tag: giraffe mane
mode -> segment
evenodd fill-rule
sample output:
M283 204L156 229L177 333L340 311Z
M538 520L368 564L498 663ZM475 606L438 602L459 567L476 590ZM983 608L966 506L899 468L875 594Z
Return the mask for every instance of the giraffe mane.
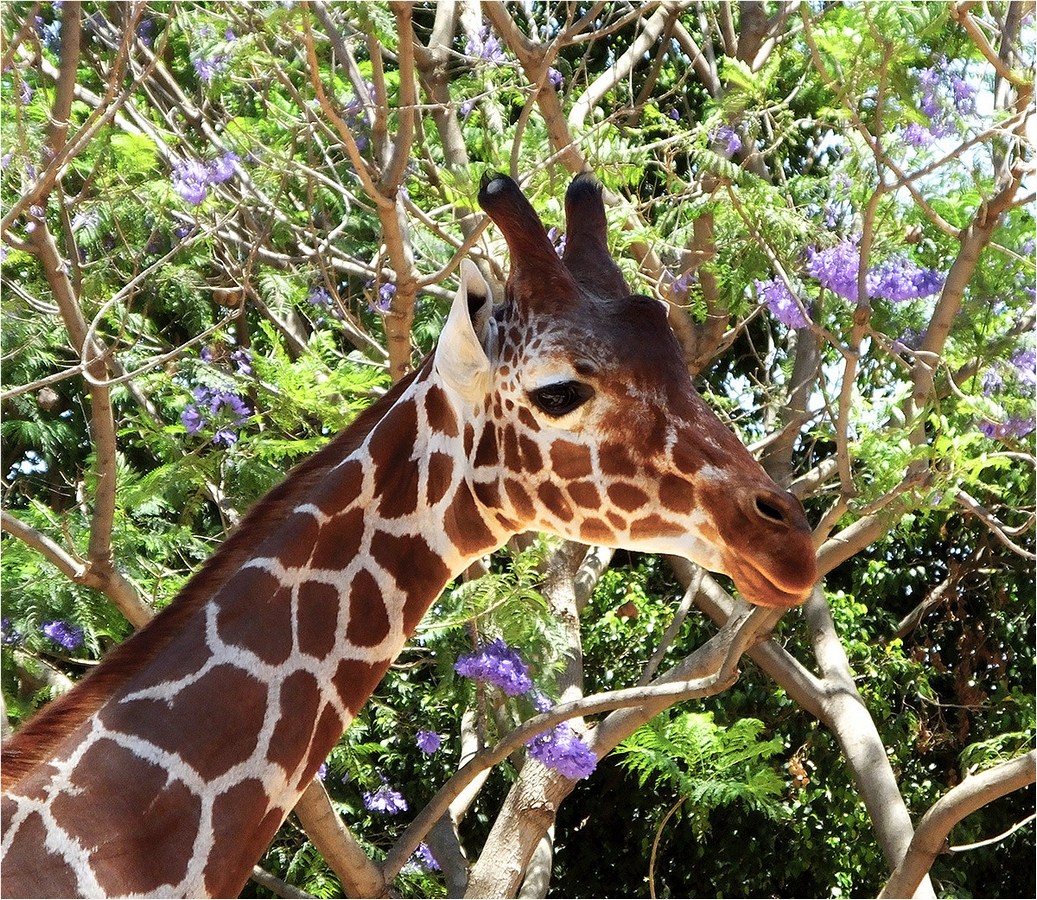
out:
M67 693L49 703L16 731L0 750L0 776L3 790L8 790L40 764L46 761L60 742L101 707L105 700L149 664L184 626L190 617L237 571L255 549L255 534L267 533L316 484L331 467L357 449L391 405L430 361L431 354L423 365L395 384L385 395L360 414L348 428L315 454L298 465L289 476L258 501L250 510L234 532L189 580L172 602L143 627L109 653L100 664Z

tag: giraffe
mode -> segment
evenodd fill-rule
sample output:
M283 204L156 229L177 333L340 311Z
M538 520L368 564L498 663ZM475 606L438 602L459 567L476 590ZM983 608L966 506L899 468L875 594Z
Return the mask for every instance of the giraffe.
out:
M3 750L3 895L8 896L236 896L276 831L439 593L472 562L521 531L540 530L574 540L679 555L730 576L749 601L788 608L805 600L818 577L810 529L797 499L780 489L696 394L660 301L631 293L608 250L601 187L588 173L574 178L565 195L567 245L560 260L538 216L511 177L484 176L478 202L505 237L512 261L503 303L496 306L477 266L465 260L440 340L424 363L264 498L172 603L77 686L20 729Z

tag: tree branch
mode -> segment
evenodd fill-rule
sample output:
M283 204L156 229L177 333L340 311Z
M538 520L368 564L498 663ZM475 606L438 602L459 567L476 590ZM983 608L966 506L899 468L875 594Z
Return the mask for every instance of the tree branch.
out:
M969 777L951 789L930 807L920 822L904 858L896 868L880 894L879 898L904 898L911 897L939 854L944 851L947 838L954 826L972 813L996 799L1035 782L1036 777L1037 750L1026 754Z

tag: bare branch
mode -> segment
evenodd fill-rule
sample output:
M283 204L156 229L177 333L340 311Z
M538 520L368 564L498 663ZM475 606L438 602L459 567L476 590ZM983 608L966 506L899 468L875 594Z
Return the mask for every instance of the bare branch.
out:
M938 855L945 849L947 837L954 826L972 813L998 798L1033 783L1037 777L1037 750L1031 752L967 778L951 789L930 807L920 822L903 860L896 868L880 894L880 898L911 898Z

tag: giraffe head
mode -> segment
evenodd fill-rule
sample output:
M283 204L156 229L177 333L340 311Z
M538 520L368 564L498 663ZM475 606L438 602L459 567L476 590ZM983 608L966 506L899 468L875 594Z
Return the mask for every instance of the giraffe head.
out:
M542 530L580 541L683 556L711 570L728 574L748 600L764 606L791 607L805 600L818 576L811 532L798 499L778 487L734 435L698 397L661 301L631 293L607 248L606 221L600 186L588 175L577 176L566 193L566 249L560 260L536 213L510 177L497 175L484 179L478 200L507 240L512 261L503 304L494 309L488 287L473 264L463 264L461 284L436 352L435 365L464 425L467 478L484 509L509 531Z

